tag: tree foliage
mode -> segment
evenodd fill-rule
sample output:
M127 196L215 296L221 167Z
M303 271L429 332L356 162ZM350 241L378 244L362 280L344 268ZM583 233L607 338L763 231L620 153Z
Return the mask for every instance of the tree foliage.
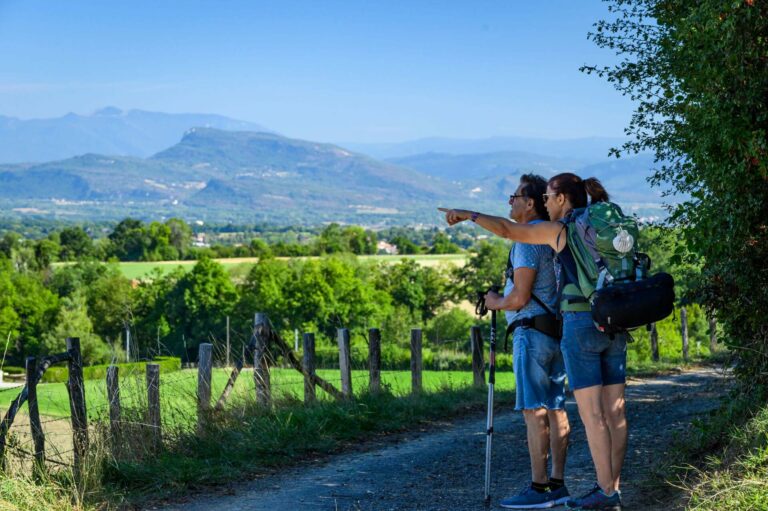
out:
M626 131L633 139L617 151L616 155L652 150L659 164L652 181L670 183L683 201L672 209L671 221L682 229L691 253L702 260L702 276L691 290L718 318L724 327L730 347L742 354L739 372L751 382L766 382L768 359L768 271L768 73L768 2L749 0L725 2L718 0L609 0L610 18L598 23L591 37L597 45L613 50L622 58L615 67L587 67L583 70L601 75L638 104Z
M462 267L455 270L454 274L456 281L453 291L455 300L465 300L474 301L478 292L487 290L494 285L500 286L503 282L503 276L506 266L507 259L511 245L505 241L498 238L491 241L484 241L480 243L471 251L471 255L466 264Z

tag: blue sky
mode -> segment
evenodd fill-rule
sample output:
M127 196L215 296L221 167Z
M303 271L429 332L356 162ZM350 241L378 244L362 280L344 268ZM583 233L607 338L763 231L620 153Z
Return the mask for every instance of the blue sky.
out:
M616 57L596 47L585 37L595 21L608 13L601 0L499 1L325 1L180 1L0 0L0 114L24 118L53 117L72 112L87 114L106 105L158 111L216 113L261 124L289 136L322 141L387 142L434 136L473 138L513 135L559 138L622 135L633 105L601 79L578 72L583 63L611 64Z

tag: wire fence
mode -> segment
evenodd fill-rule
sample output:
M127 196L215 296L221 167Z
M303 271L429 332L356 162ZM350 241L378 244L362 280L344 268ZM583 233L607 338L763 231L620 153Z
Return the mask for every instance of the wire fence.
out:
M199 367L178 370L159 373L159 366L149 362L143 371L127 371L121 375L118 365L106 379L81 381L86 420L89 449L108 449L112 455L139 458L152 455L162 446L163 438L194 434L217 410L235 410L244 413L258 405L279 406L283 402L350 400L363 393L380 391L382 387L399 396L420 392L482 385L483 362L481 345L472 355L473 371L424 371L421 330L413 330L407 370L382 369L380 335L352 341L348 331L339 329L338 346L319 346L302 342L298 352L285 343L264 317L263 322L254 326L254 333L238 357L232 357L234 367L214 367L203 360L222 359L222 345L200 344ZM35 384L40 429L44 443L43 462L47 470L78 470L78 447L77 422L73 417L72 381L65 383ZM4 470L32 470L42 460L35 436L31 410L25 408L16 414L5 432ZM317 360L335 361L335 367L317 366ZM0 399L14 398L13 391L0 391ZM471 336L473 342L482 342L482 335Z

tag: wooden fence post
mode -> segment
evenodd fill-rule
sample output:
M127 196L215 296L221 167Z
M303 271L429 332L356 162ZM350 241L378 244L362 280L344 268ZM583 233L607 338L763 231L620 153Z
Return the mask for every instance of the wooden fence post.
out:
M369 391L373 393L378 393L381 389L381 336L379 328L371 328L369 331Z
M682 343L682 354L684 361L688 362L689 358L689 348L688 327L687 310L685 306L680 308L681 329Z
M231 367L230 358L231 345L230 342L230 318L228 315L226 318L226 366L227 368Z
M352 397L353 395L351 372L350 334L348 329L344 328L337 329L337 340L339 348L339 364L341 376L341 390L344 397L348 399Z
M83 370L79 338L69 337L66 341L66 346L69 357L68 364L69 375L67 385L70 402L74 452L73 456L75 476L78 480L81 475L81 468L82 462L86 455L88 444L87 412L84 387Z
M159 364L148 364L146 366L146 376L148 407L148 424L152 440L152 448L157 451L161 444L161 424L160 401L160 368Z
M198 366L197 411L198 419L198 431L202 431L207 416L210 409L212 370L212 344L208 343L202 343L199 345Z
M267 352L269 328L269 321L265 313L256 313L254 320L254 334L255 338L254 361L254 378L257 402L263 405L269 405L271 400L271 388L269 367L267 357Z
M422 329L411 329L411 358L412 388L412 393L418 393L422 391Z
M37 362L35 357L26 357L26 371L27 395L31 432L33 438L35 462L37 470L43 470L45 467L45 440L40 419L38 401L36 390L37 384Z
M316 371L315 348L315 337L314 333L303 333L303 367L308 375L314 375ZM314 382L309 378L305 376L304 379L304 399L305 403L313 403L316 399L316 388Z
M708 318L709 328L709 336L710 354L714 354L717 349L717 336L716 327L717 327L715 318L714 314L710 314Z
M119 438L120 432L121 409L119 385L119 367L115 365L110 365L107 369L106 381L109 405L110 428L113 444Z
M470 332L472 355L473 385L476 387L485 387L485 380L483 346L483 340L481 327L477 326L472 326Z
M658 362L660 358L659 355L658 332L657 327L655 322L650 325L651 328L650 332L651 354L653 362Z

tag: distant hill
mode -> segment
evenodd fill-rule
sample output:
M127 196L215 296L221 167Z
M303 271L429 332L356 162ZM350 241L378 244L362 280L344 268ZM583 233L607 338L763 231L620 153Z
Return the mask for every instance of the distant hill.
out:
M435 137L397 143L339 143L345 147L381 159L401 158L426 153L463 154L472 154L506 152L525 152L544 155L557 158L575 159L584 164L594 163L607 160L610 148L620 145L625 139L608 137L591 137L572 139L548 139L524 137L494 137L482 139L460 139Z
M586 165L571 158L558 158L523 152L496 152L481 154L460 154L428 153L388 160L394 163L436 177L460 183L473 198L497 203L505 201L518 185L521 174L533 172L547 178L561 172L573 172L583 177L598 177L616 202L644 217L665 216L661 206L663 189L652 188L648 180L656 166L651 155L644 154L633 157L609 160Z
M651 190L646 180L653 166L651 157L643 156L584 165L575 158L549 156L523 151L455 155L430 153L383 162L335 145L289 138L269 132L231 131L198 127L186 131L178 142L146 158L131 156L90 153L46 163L0 164L0 209L19 215L99 219L118 219L129 215L145 219L156 219L177 216L190 220L246 222L264 221L287 224L316 224L328 221L352 222L368 225L386 225L441 222L435 208L440 205L471 208L505 216L507 197L517 186L520 173L534 171L546 177L568 170L601 178L617 201L644 216L661 216L659 193Z
M257 131L269 131L260 125L216 115L202 114L173 114L135 110L124 111L108 106L90 115L68 114L59 118L22 120L10 117L0 116L0 163L42 162L63 159L87 153L93 153L126 156L147 157L176 143L186 131L193 127L200 126L226 130Z
M223 131L209 128L193 128L187 132L179 143L148 158L90 154L42 164L0 165L0 197L15 207L50 213L118 218L129 212L139 212L139 216L180 216L222 221L231 219L315 223L325 220L347 220L354 218L402 217L402 223L423 220L426 216L434 216L435 203L462 196L462 189L437 178L351 152L337 146L287 138L272 133Z

